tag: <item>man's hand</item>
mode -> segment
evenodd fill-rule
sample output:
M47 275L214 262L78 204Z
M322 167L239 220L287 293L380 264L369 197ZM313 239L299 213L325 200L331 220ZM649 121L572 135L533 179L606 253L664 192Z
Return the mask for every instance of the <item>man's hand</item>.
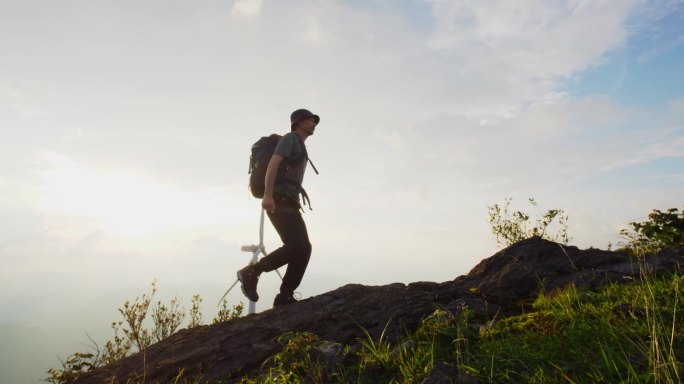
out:
M262 200L262 207L269 213L273 213L275 210L275 204L274 200L272 196L267 196L265 195Z

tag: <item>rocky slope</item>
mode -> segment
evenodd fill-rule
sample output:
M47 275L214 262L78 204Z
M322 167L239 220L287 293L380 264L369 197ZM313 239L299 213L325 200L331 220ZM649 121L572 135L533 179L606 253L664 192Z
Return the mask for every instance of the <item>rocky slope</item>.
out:
M386 338L393 338L415 328L423 318L439 307L455 312L467 307L484 321L496 315L518 313L542 291L550 292L571 283L593 289L610 282L630 281L638 276L642 267L657 272L672 270L684 264L684 250L666 252L647 258L643 264L624 253L592 249L583 250L570 246L564 246L538 238L532 238L514 245L482 261L467 274L443 283L418 282L407 285L398 283L382 286L347 285L333 291L303 300L294 304L215 325L183 330L137 354L110 365L91 372L79 379L77 383L104 383L113 381L144 383L171 382L180 377L201 377L201 381L221 380L225 382L237 381L243 375L256 373L266 361L281 349L275 339L283 333L293 331L308 331L317 334L321 339L344 344L353 344L359 339L365 338L364 330L377 339L383 331Z

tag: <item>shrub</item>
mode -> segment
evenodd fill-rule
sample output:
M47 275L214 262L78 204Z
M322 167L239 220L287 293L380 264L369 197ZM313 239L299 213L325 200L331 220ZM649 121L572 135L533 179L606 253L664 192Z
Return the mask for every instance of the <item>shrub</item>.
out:
M563 244L568 244L571 239L568 234L568 227L567 223L568 217L564 210L556 209L552 209L543 214L538 208L537 202L532 198L527 199L529 203L537 212L535 219L529 214L522 211L511 212L510 209L512 198L507 198L502 206L498 204L488 206L489 220L493 234L495 235L497 243L504 246L509 246L527 238L537 236ZM551 227L554 221L557 223L555 230L554 232Z
M69 356L61 362L61 369L53 368L49 369L46 381L57 384L64 384L72 381L92 370L115 362L135 352L143 351L153 342L161 341L176 332L180 327L187 314L186 309L181 306L179 298L174 297L167 305L158 300L152 310L151 319L152 327L146 327L152 301L157 291L156 280L153 280L150 294L144 294L131 301L127 300L118 310L124 320L112 322L111 327L114 331L114 338L105 342L104 348L100 348L91 338L90 352L77 352ZM223 300L221 308L212 323L227 321L241 316L244 306L241 302L229 309L227 301ZM194 295L192 301L192 307L189 312L190 316L189 328L200 326L202 316L200 306L202 300L199 295Z
M621 230L620 234L627 240L621 244L638 254L643 254L656 252L663 249L684 247L684 209L681 213L675 208L671 208L664 212L656 209L648 216L648 220L643 222L633 222L629 223L629 228Z

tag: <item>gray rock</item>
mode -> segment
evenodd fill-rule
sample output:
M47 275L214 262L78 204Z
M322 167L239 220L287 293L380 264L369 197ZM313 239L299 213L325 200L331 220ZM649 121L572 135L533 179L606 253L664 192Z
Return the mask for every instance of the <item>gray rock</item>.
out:
M336 368L336 366L342 363L346 356L345 344L329 341L318 341L312 348L310 353L312 360L322 364L332 370Z
M407 330L415 330L423 318L433 313L436 308L446 308L455 313L465 307L481 315L486 323L496 312L515 313L521 311L521 305L531 301L542 291L550 292L570 284L593 289L607 283L633 281L643 268L654 274L675 269L684 262L684 250L664 252L639 261L624 253L593 249L583 250L533 237L514 245L481 262L466 275L444 283L419 282L406 285L397 283L383 286L346 285L333 291L292 304L223 323L183 330L137 354L88 373L74 383L133 382L147 383L172 382L181 376L190 378L201 373L203 380L237 381L246 374L257 374L264 363L281 350L276 340L282 333L309 331L332 343L319 347L320 358L330 364L340 362L340 345L353 345L368 334L376 340L382 335L388 340L400 340ZM427 383L436 383L450 375L438 367Z
M459 298L452 301L446 306L446 309L453 314L456 315L460 314L466 308L473 313L476 318L483 319L489 319L496 315L500 311L501 307L495 303L490 303L471 294L467 293Z

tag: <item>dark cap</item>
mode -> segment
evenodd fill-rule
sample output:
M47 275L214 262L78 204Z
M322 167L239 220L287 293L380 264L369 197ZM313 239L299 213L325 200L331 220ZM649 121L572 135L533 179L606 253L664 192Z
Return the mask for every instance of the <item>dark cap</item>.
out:
M318 124L320 120L319 116L314 114L308 110L306 109L300 109L293 111L290 118L291 122L291 126L293 125L300 120L309 117L314 117L316 124Z

